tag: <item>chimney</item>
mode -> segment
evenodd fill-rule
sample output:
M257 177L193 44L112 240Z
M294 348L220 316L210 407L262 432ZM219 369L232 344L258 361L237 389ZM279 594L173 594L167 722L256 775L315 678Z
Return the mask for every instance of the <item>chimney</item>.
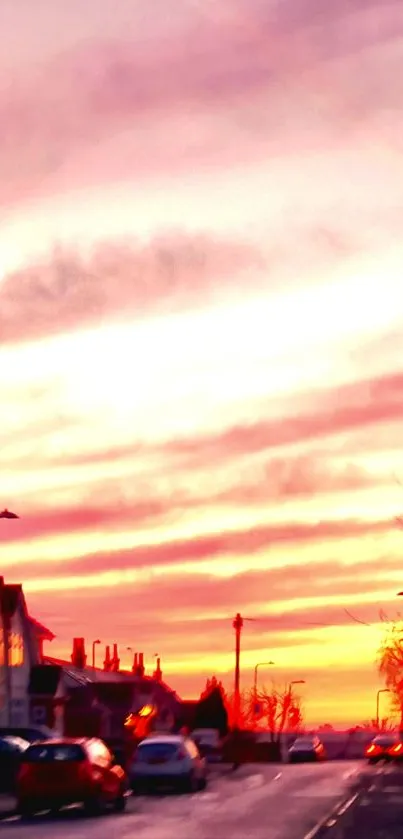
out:
M143 677L145 672L144 661L144 655L141 651L139 654L138 671L138 676Z
M106 645L105 651L104 670L105 671L111 671L111 667L110 646Z
M160 661L161 661L160 657L157 657L156 662L157 662L155 672L154 670L153 677L156 681L161 682L162 680L162 671L160 665Z
M85 643L85 638L73 638L73 649L71 659L73 666L80 669L84 668L86 664Z
M113 654L111 662L111 670L114 672L118 672L119 670L120 663L120 659L118 655L118 647L117 643L114 643L113 648Z
M132 668L132 672L136 675L137 675L138 665L138 654L137 651L134 655L133 663Z

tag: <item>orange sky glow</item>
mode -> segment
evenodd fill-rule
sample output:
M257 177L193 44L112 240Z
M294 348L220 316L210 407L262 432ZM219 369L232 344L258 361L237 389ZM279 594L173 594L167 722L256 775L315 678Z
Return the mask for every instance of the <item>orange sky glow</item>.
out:
M403 70L403 22L399 3L250 0L133 2L43 0L40 6L3 0L0 9L1 52L0 121L0 202L2 217L0 269L1 504L21 514L19 521L1 521L1 571L8 582L23 582L30 612L57 635L47 652L68 658L74 634L103 642L120 644L122 665L131 666L128 646L143 652L150 669L158 651L165 679L183 696L196 696L213 672L231 689L234 663L232 618L237 611L256 620L245 623L242 639L242 687L252 686L254 664L272 659L276 666L260 670L260 683L305 679L301 691L308 721L348 724L373 718L379 680L374 663L382 635L381 610L397 615L396 592L403 588L403 535L394 518L403 512L403 367L403 300L401 224L403 208L402 115L398 80ZM353 622L346 609L368 625Z

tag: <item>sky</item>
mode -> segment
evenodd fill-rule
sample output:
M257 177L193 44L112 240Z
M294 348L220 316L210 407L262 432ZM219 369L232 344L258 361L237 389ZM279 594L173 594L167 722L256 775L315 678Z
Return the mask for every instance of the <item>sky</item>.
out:
M251 687L255 664L273 659L274 666L259 668L259 686L304 679L301 694L309 721L358 722L373 717L379 680L374 662L385 629L380 614L397 615L402 578L403 533L395 519L403 510L403 367L402 209L403 205L402 112L398 79L403 71L403 19L399 2L296 0L118 0L41 0L3 0L0 6L1 53L0 58L0 384L2 399L0 436L1 504L20 514L19 520L0 520L1 567L7 582L23 582L29 611L56 633L47 654L68 658L74 636L85 636L90 659L92 640L100 638L99 664L106 644L119 643L122 666L131 666L132 650L143 651L149 673L158 652L165 680L184 697L197 696L212 672L231 690L234 664L233 616L239 611L246 617L242 636L241 687Z

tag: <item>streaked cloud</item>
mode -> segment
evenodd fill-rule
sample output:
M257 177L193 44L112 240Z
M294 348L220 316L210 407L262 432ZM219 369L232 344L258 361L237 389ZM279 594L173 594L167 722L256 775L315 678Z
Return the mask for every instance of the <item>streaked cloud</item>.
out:
M255 665L270 652L279 679L306 678L306 703L311 718L371 717L376 678L373 663L382 628L379 609L395 610L402 537L394 519L401 507L403 375L398 363L403 331L402 249L401 106L397 81L402 75L403 20L398 2L292 2L166 0L163 14L142 0L59 4L45 0L40 10L6 1L0 12L3 47L0 59L0 205L3 211L0 274L1 504L21 514L19 521L1 521L2 569L9 581L24 580L30 610L57 633L50 650L69 657L73 633L118 642L129 665L128 646L145 651L149 662L158 649L168 679L183 695L195 694L212 668L232 686L234 612L258 619L244 623L241 670L248 685ZM327 671L337 674L337 704Z

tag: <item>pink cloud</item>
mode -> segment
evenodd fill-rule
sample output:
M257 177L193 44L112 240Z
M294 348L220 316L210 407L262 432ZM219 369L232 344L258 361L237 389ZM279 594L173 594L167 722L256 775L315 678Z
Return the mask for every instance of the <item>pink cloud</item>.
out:
M403 414L403 374L399 372L345 385L336 390L320 391L294 398L294 404L308 402L310 410L296 414L232 427L220 433L168 441L162 449L166 454L179 458L190 467L202 462L223 462L238 455L250 454L282 446L312 441L348 432L364 429L369 426L400 421Z
M351 538L363 535L382 535L397 526L393 520L366 521L351 519L336 521L321 521L316 524L291 521L286 523L263 525L241 530L233 530L216 534L207 534L187 539L171 541L160 544L145 544L128 550L100 553L61 562L43 565L41 571L46 580L50 574L55 581L68 575L85 574L98 574L112 569L116 571L133 568L149 570L151 574L156 566L168 566L178 562L196 563L200 560L259 553L277 545L288 544L293 545ZM39 584L41 579L38 566L34 569L32 563L22 563L18 564L18 573L25 581L35 579ZM9 537L11 528L4 527L5 538Z
M248 455L268 452L281 447L315 443L343 435L343 447L337 449L337 439L332 440L332 447L301 456L290 454L265 462L257 467L257 479L250 488L252 495L267 491L271 497L314 493L321 490L331 492L369 486L374 480L371 475L354 464L354 453L381 447L398 447L398 439L393 426L403 418L403 375L400 371L356 381L339 387L306 391L296 394L281 403L281 416L276 416L279 411L278 402L267 401L267 413L273 414L270 418L233 426L219 432L167 439L161 443L150 445L139 440L92 451L60 456L44 453L41 457L42 465L88 466L131 459L140 455L144 458L160 456L173 476L204 468L211 463L224 463ZM333 453L338 454L340 465L335 466L330 459ZM225 500L226 489L223 494L217 494L216 501ZM242 494L242 489L234 486L234 495ZM264 406L258 405L257 412L261 413ZM33 451L31 464L35 465L35 455ZM346 435L355 435L345 443ZM388 481L386 475L379 480ZM18 457L14 465L18 469Z
M378 622L381 607L390 615L396 614L395 595L399 582L399 565L397 557L382 557L385 570L396 574L386 585L370 576L377 562L348 567L334 560L312 564L249 572L225 580L202 575L195 580L178 577L133 585L107 591L98 589L91 592L78 590L71 609L71 593L55 590L50 601L48 594L34 593L28 595L31 612L50 626L61 642L78 631L113 640L133 646L159 649L171 657L192 656L196 648L200 655L211 651L211 639L215 638L215 651L225 650L232 635L231 618L236 610L256 620L246 622L243 635L244 651L268 647L293 647L314 641L320 643L320 636L298 635L299 632L313 632L328 627L354 626L352 615L358 620L370 623ZM268 605L301 597L316 597L316 605L293 609L291 601L282 614L270 617L261 609L264 602ZM363 593L375 593L387 589L391 594L386 600L369 604L362 600ZM339 603L330 605L320 601L327 595L337 595ZM167 612L166 605L169 601L175 611ZM355 595L355 605L351 605L350 596ZM133 611L134 599L136 603L135 615Z
M0 330L2 343L28 341L48 335L78 329L83 325L104 323L118 313L122 317L139 317L150 311L154 314L197 303L215 294L218 281L222 291L241 287L238 276L248 269L255 269L259 275L265 264L263 254L246 242L231 242L215 240L210 237L177 235L157 238L145 245L130 242L100 245L88 261L72 253L59 253L43 264L29 266L9 275L0 285Z
M196 16L175 36L160 35L159 40L115 41L98 41L66 53L33 69L28 78L16 80L1 94L0 121L5 128L0 145L0 177L2 201L10 201L46 190L46 179L62 171L65 162L123 130L178 114L191 116L204 111L214 114L247 104L255 107L253 143L249 143L243 126L232 124L230 133L239 157L249 144L248 154L267 154L267 142L284 147L284 141L296 146L279 117L286 102L294 104L286 109L298 130L298 143L312 144L314 130L317 138L342 136L353 127L363 124L386 105L397 112L400 103L396 86L390 84L391 71L398 75L400 65L393 57L373 60L374 47L398 38L402 28L398 4L375 8L358 2L346 4L336 12L319 10L317 3L307 3L303 16L288 3L270 14L258 3L242 2L228 15ZM314 99L326 89L325 119L307 132L302 130L302 117L308 108L312 117ZM348 65L349 56L361 59L367 49L365 70L358 79ZM140 177L147 161L147 144L137 149L135 169ZM258 98L270 94L273 107L264 110ZM221 161L227 158L231 146L221 143ZM193 158L204 157L200 146L195 146ZM331 67L336 59L343 59L344 67ZM204 144L208 154L209 144L206 136Z
M227 488L216 493L201 490L192 492L176 489L176 485L186 476L186 472L173 472L171 478L171 492L165 495L151 490L147 493L124 495L121 491L121 479L99 480L96 485L97 496L102 498L102 504L95 504L85 487L76 503L66 504L55 504L53 492L48 505L46 492L39 505L37 495L33 498L20 496L17 504L22 516L17 529L11 522L2 527L2 541L7 542L23 542L29 539L42 539L54 535L72 534L106 528L111 532L145 525L160 526L162 522L177 520L186 512L234 504L252 507L268 502L279 503L296 498L326 494L343 493L390 483L390 476L379 477L351 464L340 467L307 455L302 457L276 458L256 468L254 480L244 478L241 471L238 482L229 484ZM65 469L70 465L67 457L63 460Z

